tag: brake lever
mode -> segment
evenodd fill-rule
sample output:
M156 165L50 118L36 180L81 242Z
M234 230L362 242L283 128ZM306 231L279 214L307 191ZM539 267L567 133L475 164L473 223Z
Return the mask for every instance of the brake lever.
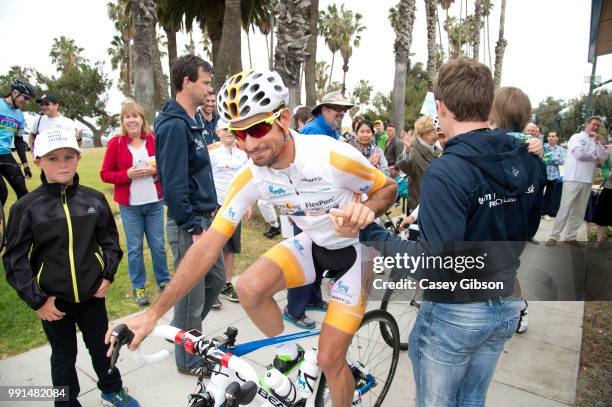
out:
M118 359L119 355L120 349L123 345L127 344L129 345L134 338L134 333L124 324L118 324L113 330L112 335L115 339L113 342L113 349L111 357L111 360L108 372L110 376L116 368L116 363Z

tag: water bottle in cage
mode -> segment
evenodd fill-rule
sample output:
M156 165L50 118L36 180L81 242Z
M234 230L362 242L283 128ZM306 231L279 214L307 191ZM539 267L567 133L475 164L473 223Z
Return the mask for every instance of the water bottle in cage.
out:
M312 348L305 351L304 360L301 364L298 372L296 386L299 393L302 398L308 398L313 393L314 389L320 369L317 362L317 354L316 349Z
M273 368L267 371L264 378L265 384L273 391L275 395L282 399L287 404L292 404L298 401L297 391L294 385L289 378L284 375L278 370Z

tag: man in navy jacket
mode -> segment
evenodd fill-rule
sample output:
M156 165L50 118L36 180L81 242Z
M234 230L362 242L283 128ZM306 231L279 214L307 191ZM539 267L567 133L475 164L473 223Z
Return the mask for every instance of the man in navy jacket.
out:
M420 282L437 283L436 289L423 289L424 300L409 339L409 354L412 361L417 392L417 407L428 407L458 405L484 406L488 386L505 343L515 331L519 319L520 303L513 296L514 283L524 242L534 235L538 229L546 175L544 164L539 158L527 152L527 145L507 135L501 130L489 130L487 122L494 95L494 85L490 71L486 66L468 58L460 58L446 63L440 68L434 91L440 125L448 138L443 155L430 165L423 176L419 216L420 242L401 241L378 226L371 225L360 233L361 241L380 250L384 257L405 253L411 256L455 254L454 264L431 270L420 270L415 276ZM474 268L469 272L458 268L458 248L468 253L484 255L484 268ZM348 234L351 221L334 211L336 231ZM475 289L461 283L468 278L485 284L486 289Z
M196 112L197 106L204 104L206 97L211 91L212 66L199 57L191 55L184 55L176 60L172 68L172 77L176 90L176 100L170 99L160 112L155 121L156 160L164 201L168 208L167 237L173 254L175 270L189 248L210 225L218 205L212 172L212 168L205 138L196 120ZM175 305L172 325L185 330L202 329L202 321L212 307L225 283L225 275L223 259L220 252L217 261L212 270L193 289ZM178 372L198 376L201 364L198 358L186 353L182 346L177 345L175 356Z

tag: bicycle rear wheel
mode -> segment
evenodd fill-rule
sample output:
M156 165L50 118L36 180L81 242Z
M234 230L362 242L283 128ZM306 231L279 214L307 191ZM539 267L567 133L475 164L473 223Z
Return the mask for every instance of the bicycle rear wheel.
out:
M408 349L408 338L412 327L416 318L418 309L420 305L421 295L421 291L417 290L396 292L392 289L387 289L384 294L381 302L380 309L389 312L396 320L400 334L400 350L404 351ZM381 331L382 335L386 342L391 345L392 341L392 337L389 332ZM381 325L381 330L385 327Z
M347 359L349 365L361 367L352 369L356 380L356 388L365 390L361 400L361 406L381 406L388 392L393 380L399 359L399 332L395 320L388 312L380 310L373 310L366 313L358 330L355 334L347 352ZM331 399L325 376L322 374L315 401L316 407L332 406ZM367 390L368 385L358 370L369 373L373 377L375 384ZM382 331L388 335L387 339L382 338Z

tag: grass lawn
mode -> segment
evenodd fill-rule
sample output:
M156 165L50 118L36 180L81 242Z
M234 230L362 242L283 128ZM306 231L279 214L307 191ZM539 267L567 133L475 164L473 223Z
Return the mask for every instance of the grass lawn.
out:
M118 206L113 200L113 186L102 182L99 176L99 171L105 152L104 148L83 149L78 171L80 178L80 183L99 190L105 194L117 221L124 257L120 264L115 280L107 295L107 309L111 319L138 311L141 308L134 304L131 297L131 284L128 276L127 263L127 252ZM0 359L23 352L47 342L38 315L21 301L14 290L7 283L5 278L0 278ZM260 254L282 239L269 240L261 235L267 228L256 209L253 219L242 227L242 254L238 255L235 262L235 275L241 274ZM152 270L150 253L145 241L144 258L147 271L147 292L156 298L156 291ZM29 191L40 186L39 170L32 167L33 179L26 182ZM17 200L10 186L9 195L5 210L7 216L11 205ZM172 271L172 257L169 247L167 247L169 267ZM0 270L4 277L3 265L0 261Z

